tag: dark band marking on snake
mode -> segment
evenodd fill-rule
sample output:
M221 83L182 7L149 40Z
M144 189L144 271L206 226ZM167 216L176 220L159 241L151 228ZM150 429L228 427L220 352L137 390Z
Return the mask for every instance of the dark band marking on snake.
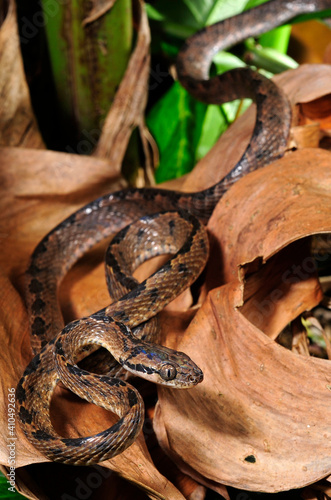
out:
M51 231L35 248L27 274L27 305L30 318L31 344L35 356L26 369L17 387L20 424L28 440L49 459L74 464L90 464L105 460L125 450L135 439L142 427L144 410L142 398L136 390L123 380L108 375L92 373L76 365L79 361L100 346L110 352L113 358L106 358L107 369L118 369L118 363L127 370L153 381L175 387L189 387L202 381L202 372L187 355L151 343L149 339L155 334L153 324L155 315L179 293L193 282L202 270L208 254L208 241L202 224L207 222L217 202L232 184L244 175L272 162L283 155L286 147L291 119L291 109L286 96L273 82L248 68L241 68L209 79L208 71L214 54L250 36L256 36L285 22L298 14L331 8L331 0L298 1L273 0L256 8L207 28L193 36L184 45L177 59L177 71L180 82L192 95L206 103L221 104L235 99L250 97L256 104L256 121L251 140L240 160L226 177L210 188L194 193L182 193L155 188L129 189L106 195L88 204L73 214ZM59 284L72 265L96 243L116 233L121 232L112 242L106 255L107 283L114 302L108 307L88 317L75 321L64 327L57 296ZM112 427L90 437L64 438L56 433L50 421L49 408L54 389L59 380L82 398L116 413L120 419ZM134 269L148 257L171 252L175 256L156 273L139 285L132 276ZM153 225L159 226L149 241L148 231L153 231ZM147 325L147 332L141 326Z

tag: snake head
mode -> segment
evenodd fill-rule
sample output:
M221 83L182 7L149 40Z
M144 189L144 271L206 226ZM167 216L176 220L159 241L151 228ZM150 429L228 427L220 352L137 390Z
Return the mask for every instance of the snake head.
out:
M189 388L203 381L203 373L199 367L184 353L161 346L149 343L144 343L140 341L140 345L135 347L129 357L125 360L121 361L122 366L139 377L144 378L152 382L174 388Z

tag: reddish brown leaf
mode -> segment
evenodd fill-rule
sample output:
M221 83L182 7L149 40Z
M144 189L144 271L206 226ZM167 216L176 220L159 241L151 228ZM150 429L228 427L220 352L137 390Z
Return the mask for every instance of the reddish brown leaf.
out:
M305 486L331 473L330 444L331 373L329 361L296 355L271 340L268 336L276 336L285 325L304 310L317 304L322 297L311 258L303 239L312 234L331 232L330 217L331 178L329 169L331 153L315 149L299 151L261 170L251 174L234 185L219 203L208 225L214 243L206 277L207 288L212 290L182 337L171 337L171 346L188 353L204 371L204 381L192 390L176 392L160 387L154 426L160 443L181 469L204 484L218 491L222 483L250 490L275 492ZM229 285L214 289L222 280Z
M89 199L93 199L96 195L119 187L117 174L111 174L111 167L106 161L60 153L31 150L24 153L16 149L2 149L1 153L3 194L1 200L2 213L6 212L0 230L2 237L6 239L6 251L1 257L1 265L3 272L1 276L1 333L2 343L7 347L3 351L1 360L2 386L1 412L6 413L8 388L15 387L31 356L29 343L27 314L21 297L16 288L21 289L22 274L27 265L29 255L40 238L51 228ZM180 492L155 468L142 436L125 452L111 461L103 464L128 479L146 489L153 498L167 498L184 499ZM92 412L85 403L62 398L54 401L53 408L58 407L54 414L54 425L60 428L64 434L71 435L90 433L92 429L106 428L113 421L112 416L92 407ZM21 467L25 465L35 463L39 464L47 460L31 446L22 434L17 421L16 467ZM7 465L7 423L3 420L0 434L1 450L0 462ZM33 182L37 175L40 183ZM87 468L86 473L87 477L91 470ZM67 488L64 482L62 493ZM78 175L72 175L77 171Z

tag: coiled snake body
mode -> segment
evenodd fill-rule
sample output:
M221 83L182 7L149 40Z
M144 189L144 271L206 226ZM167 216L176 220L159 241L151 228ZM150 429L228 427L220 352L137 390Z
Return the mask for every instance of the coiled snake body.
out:
M30 319L32 349L35 355L22 376L17 388L20 424L28 440L49 459L72 464L91 464L110 458L129 447L141 430L143 419L143 403L139 392L122 379L111 376L121 366L141 377L176 388L187 388L201 382L203 376L201 371L188 356L152 343L153 327L147 322L177 295L194 281L204 267L208 253L208 241L204 227L217 201L233 182L249 172L269 163L283 155L287 141L291 117L290 105L282 91L271 81L247 68L235 69L219 77L208 78L209 67L215 53L250 36L255 36L284 22L298 14L331 7L330 0L300 1L273 0L259 7L205 29L187 41L179 54L177 68L179 80L196 98L208 103L220 104L234 99L249 97L256 101L256 123L250 143L239 162L223 180L206 190L195 193L183 193L153 188L126 190L104 196L83 207L51 231L35 249L27 274L27 303ZM96 243L118 232L106 254L107 282L114 301L110 306L88 317L75 321L64 327L57 299L57 291L62 278L77 260ZM69 439L59 436L53 428L50 418L50 402L55 386L61 380L64 385L83 398L118 414L119 421L110 428L93 436ZM139 285L132 277L133 271L144 259L169 252L175 256L152 276ZM99 374L86 371L98 347L104 347L112 356L103 358ZM81 366L76 364L88 355Z

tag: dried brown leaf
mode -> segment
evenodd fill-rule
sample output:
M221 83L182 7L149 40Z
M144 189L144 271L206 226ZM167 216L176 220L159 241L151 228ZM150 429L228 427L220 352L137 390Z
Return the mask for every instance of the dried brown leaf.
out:
M310 356L308 345L307 333L301 322L300 317L292 323L292 336L293 334L292 343L292 350L298 354L305 356Z
M1 265L3 272L1 276L1 333L2 343L7 348L2 350L0 359L1 367L1 389L4 396L1 400L1 412L6 413L8 388L15 387L25 367L31 358L27 315L22 298L18 291L22 289L22 276L33 248L41 237L65 217L77 209L79 205L105 192L119 187L119 183L123 185L116 173L112 173L109 163L103 160L60 153L4 148L1 152L3 194L1 198L1 208L6 217L2 219L0 231L2 237L6 239L6 247L1 256ZM145 489L151 498L169 498L180 499L184 498L174 486L155 468L145 444L143 434L125 453L102 465L114 471ZM80 431L89 433L97 426L99 430L114 422L111 415L105 413L73 398L59 398L63 393L59 391L53 402L54 425L67 435L77 435ZM16 462L18 475L23 471L22 467L31 463L39 464L46 461L29 443L22 434L17 421ZM0 440L1 444L0 460L2 464L7 465L7 424L5 419L1 424ZM91 473L91 469L86 469L86 478ZM95 310L102 306L95 301ZM56 472L58 466L49 464ZM62 494L68 486L64 482ZM31 181L38 177L38 184Z
M222 483L249 490L273 492L301 487L331 474L330 443L331 374L329 361L296 355L270 339L278 334L285 324L296 317L304 310L317 304L322 296L306 243L309 234L330 233L331 153L318 149L298 151L244 178L232 187L217 206L208 225L213 242L206 282L210 292L185 333L179 338L171 335L169 345L189 354L204 372L204 381L192 390L176 392L160 387L154 427L161 445L180 468L202 483L218 491ZM215 288L222 280L228 285Z
M179 466L199 481L217 491L222 483L249 490L273 492L302 486L315 481L330 473L330 369L327 361L299 356L271 341L242 315L239 309L243 300L242 285L233 282L211 292L183 338L177 343L178 347L188 353L204 371L204 381L193 390L176 392L160 388L154 427L161 445Z
M0 146L15 146L35 148L43 148L44 146L31 106L29 91L25 78L24 70L20 50L20 46L17 25L15 0L9 0L7 14L0 28L0 63L1 67L0 80Z

